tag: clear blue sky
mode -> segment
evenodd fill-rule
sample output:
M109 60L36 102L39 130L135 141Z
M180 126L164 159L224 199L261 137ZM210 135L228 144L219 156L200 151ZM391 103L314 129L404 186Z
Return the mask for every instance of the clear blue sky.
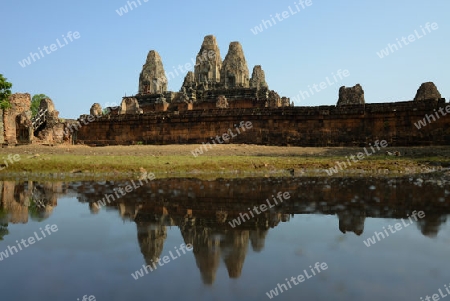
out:
M127 5L127 0L67 1L48 0L42 1L16 0L3 2L1 22L3 30L0 54L0 71L13 85L13 92L44 93L51 97L63 118L74 118L89 112L90 106L97 101L102 105L121 102L121 96L137 94L139 74L149 51L153 49L161 55L166 72L179 65L189 63L197 54L205 35L212 34L216 36L224 60L230 41L241 41L251 73L253 65L262 64L270 88L292 99L302 90L308 92L308 86L318 85L328 77L331 82L339 69L348 70L349 75L303 99L295 101L296 106L336 105L340 85L351 86L359 83L364 87L366 103L412 100L421 82L433 81L446 99L450 98L449 46L450 28L450 0L419 0L338 0L312 0L312 5L303 7L295 0L279 0L177 1L135 0L137 7L120 16L115 10ZM410 34L415 35L416 29L420 37L399 47L382 60L376 53ZM37 50L42 49L44 56L24 68L18 63ZM277 23L255 35L251 30L265 20L270 20L271 14ZM169 90L179 91L185 74L169 81ZM422 31L427 22L437 23L439 29L431 29L425 36ZM79 31L80 38L64 41L69 31ZM44 45L49 53L43 52Z

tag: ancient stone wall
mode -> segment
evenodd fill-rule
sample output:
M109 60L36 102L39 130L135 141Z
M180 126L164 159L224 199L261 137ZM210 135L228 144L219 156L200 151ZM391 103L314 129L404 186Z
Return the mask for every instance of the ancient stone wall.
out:
M4 124L3 113L4 113L2 109L0 109L0 142L2 145L5 141L4 132Z
M4 110L3 114L4 134L4 142L9 144L24 143L30 143L33 139L33 135L31 123L31 112L30 108L31 104L31 98L30 94L26 93L16 93L11 95L9 99L11 104L11 108Z
M214 137L232 130L242 121L252 121L253 128L234 137L230 142L237 143L272 145L313 146L364 146L377 140L386 140L390 146L427 145L450 145L450 116L437 119L418 130L414 124L424 119L426 114L430 115L449 104L443 99L438 101L404 102L343 106L287 107L275 109L261 108L235 109L231 108L233 102L229 101L230 109L195 110L179 112L163 112L134 115L103 117L79 129L77 137L79 143L98 145L132 144L137 141L150 144L205 143L210 141L210 137Z
M142 111L144 110L140 109L139 104L136 98L132 97L124 97L121 103L119 114L139 114L144 112Z
M41 111L46 110L45 117L45 121L42 125L37 127L38 128L33 129L37 142L47 144L54 145L52 144L70 143L71 139L71 133L70 129L65 129L66 125L60 120L59 115L59 111L56 110L53 102L50 98L46 98L41 100L39 108Z

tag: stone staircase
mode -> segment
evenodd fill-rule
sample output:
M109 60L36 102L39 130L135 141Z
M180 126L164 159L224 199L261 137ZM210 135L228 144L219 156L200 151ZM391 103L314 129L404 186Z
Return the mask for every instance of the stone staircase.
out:
M32 123L33 129L37 129L38 128L46 121L46 117L47 109L40 109L36 115L32 118Z

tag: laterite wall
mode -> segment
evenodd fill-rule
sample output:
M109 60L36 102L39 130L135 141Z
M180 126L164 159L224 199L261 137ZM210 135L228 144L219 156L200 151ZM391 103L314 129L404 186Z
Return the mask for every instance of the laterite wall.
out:
M81 127L77 134L77 142L92 145L106 145L129 144L140 142L147 144L184 144L210 142L210 137L221 135L236 126L241 121L251 121L254 127L229 141L232 143L239 143L273 145L312 146L363 146L376 140L386 140L390 146L427 145L450 145L450 116L443 116L439 113L440 118L418 130L414 124L424 118L426 114L433 114L441 107L445 108L449 104L443 99L438 101L402 102L345 106L289 107L274 109L263 108L199 110L176 112L163 112L132 115L106 116Z

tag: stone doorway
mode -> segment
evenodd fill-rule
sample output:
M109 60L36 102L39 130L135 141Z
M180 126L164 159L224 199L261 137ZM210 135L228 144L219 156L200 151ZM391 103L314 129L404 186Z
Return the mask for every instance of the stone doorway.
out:
M32 142L33 134L30 119L25 115L27 114L23 113L17 116L16 117L16 139L17 143L22 144L28 144Z

